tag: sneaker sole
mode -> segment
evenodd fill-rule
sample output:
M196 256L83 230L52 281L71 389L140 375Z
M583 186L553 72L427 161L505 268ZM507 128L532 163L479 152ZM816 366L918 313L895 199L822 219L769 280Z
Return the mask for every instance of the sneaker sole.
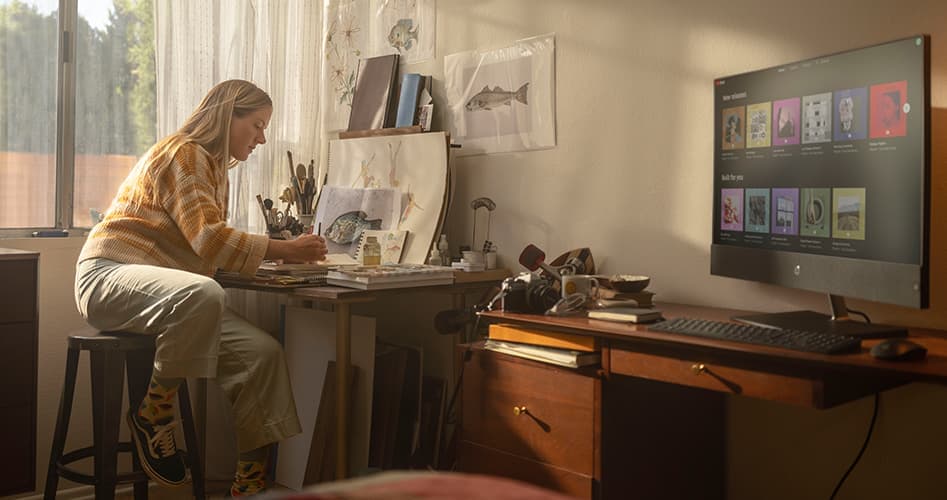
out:
M146 456L146 452L143 448L138 437L138 431L133 420L132 412L130 410L126 415L126 421L129 427L138 457L138 462L148 477L160 484L173 487L183 485L188 483L190 479L186 473L184 480L178 482L169 481L156 472L151 468Z

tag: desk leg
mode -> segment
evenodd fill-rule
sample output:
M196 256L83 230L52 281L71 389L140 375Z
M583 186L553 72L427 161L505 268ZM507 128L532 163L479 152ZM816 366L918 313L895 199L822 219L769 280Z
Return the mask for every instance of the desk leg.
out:
M349 384L348 377L351 365L351 326L350 305L344 302L335 304L336 312L336 379L337 383L336 392L337 397L336 406L337 419L336 424L336 479L344 479L348 477L348 454L349 438L347 426L349 418Z

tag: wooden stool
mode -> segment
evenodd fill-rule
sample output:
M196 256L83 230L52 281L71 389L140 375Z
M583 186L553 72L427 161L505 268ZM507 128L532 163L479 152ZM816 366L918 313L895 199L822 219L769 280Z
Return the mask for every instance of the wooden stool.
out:
M134 483L134 495L136 499L147 499L149 478L141 468L133 442L119 442L119 431L125 420L122 410L123 371L127 373L129 402L134 405L144 398L152 373L155 349L154 336L119 332L99 332L91 328L69 335L65 378L49 462L44 499L56 498L58 478L62 477L75 482L94 485L96 499L113 499L117 484ZM93 406L93 445L66 453L64 451L73 400L80 350L90 351L90 359ZM191 473L193 493L198 500L205 497L202 467L186 381L183 381L178 391L180 411L187 449L184 459ZM119 452L132 453L133 471L119 474L116 466ZM94 471L92 475L80 473L67 464L93 456Z

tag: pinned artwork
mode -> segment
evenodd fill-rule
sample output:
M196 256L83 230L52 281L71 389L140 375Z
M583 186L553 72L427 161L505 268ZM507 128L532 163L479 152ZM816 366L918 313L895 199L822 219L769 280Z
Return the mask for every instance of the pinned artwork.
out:
M447 167L447 140L444 132L433 132L336 140L330 141L326 185L323 189L379 190L384 189L398 193L398 210L390 222L385 220L380 227L367 227L372 217L357 219L363 229L399 231L406 231L401 263L423 264L442 223L446 206L448 176Z
M375 55L398 53L402 62L411 63L433 59L435 51L436 17L434 0L371 0L371 11L374 15L372 22L370 53Z
M344 130L348 125L356 83L359 60L365 56L368 39L367 21L369 8L368 0L331 0L326 4L325 31L324 85L326 89L322 103L322 110L325 116L327 130Z
M445 56L445 79L453 140L463 146L456 153L464 155L549 148L556 145L555 128L555 36L550 34L518 41L511 46L488 51L473 51Z

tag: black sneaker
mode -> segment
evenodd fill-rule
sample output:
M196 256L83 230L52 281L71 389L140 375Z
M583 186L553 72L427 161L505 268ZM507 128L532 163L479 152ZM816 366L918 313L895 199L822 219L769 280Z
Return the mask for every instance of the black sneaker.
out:
M164 425L153 425L139 417L135 409L130 409L127 415L127 421L136 446L139 459L143 468L147 475L157 482L169 486L177 486L185 483L187 478L186 469L183 458L176 448L174 437L174 428L178 422L172 421Z

